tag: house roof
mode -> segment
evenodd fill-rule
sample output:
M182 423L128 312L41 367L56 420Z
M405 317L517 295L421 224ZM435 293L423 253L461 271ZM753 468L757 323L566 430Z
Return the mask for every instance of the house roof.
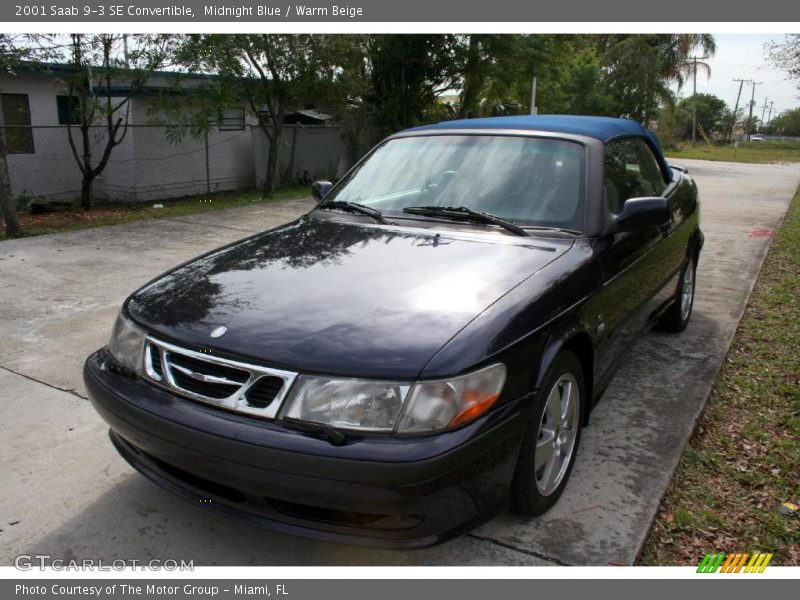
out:
M43 62L24 60L20 60L17 67L19 71L24 71L28 73L51 75L57 73L74 73L76 69L72 63L60 62ZM150 73L151 76L174 77L180 76L198 79L218 79L219 75L211 73L198 73L176 70L155 70ZM101 67L93 66L92 69L95 73L103 71Z
M596 139L605 143L622 136L634 136L644 138L651 147L662 171L669 182L673 176L663 156L658 139L651 131L635 121L628 119L594 116L558 115L521 115L444 121L437 123L413 128L408 131L445 130L449 129L522 130L549 132L584 136Z
M94 80L94 89L100 90L103 94L109 93L113 96L126 96L133 90L137 96L167 95L174 96L184 95L193 91L202 91L206 89L216 80L220 79L220 75L214 74L179 71L155 70L147 74L147 78L142 85L137 85L134 90L132 83L132 75L121 69L113 69L112 82L110 87L106 88L105 82L99 77L103 72L103 68L94 67L90 70ZM29 75L48 77L68 77L76 72L74 65L67 63L20 61L17 67L17 73L0 73L0 78L7 76L13 77L17 74L23 72Z
M156 92L163 94L183 94L188 90L205 89L211 82L220 78L218 74L196 73L180 71L155 70L147 74L146 80L143 85L137 87L137 94L146 95ZM48 77L68 76L76 72L74 65L67 63L20 61L17 68L17 72ZM132 73L126 73L121 69L112 69L112 84L110 90L112 94L125 94L131 90ZM97 78L104 70L100 67L92 67L91 72L93 77ZM105 91L104 83L100 78L94 86ZM181 87L176 86L179 81Z
M286 115L286 117L299 116L304 117L310 120L325 122L334 119L332 115L325 113L319 111L314 109L306 109L302 110L298 110L290 113Z

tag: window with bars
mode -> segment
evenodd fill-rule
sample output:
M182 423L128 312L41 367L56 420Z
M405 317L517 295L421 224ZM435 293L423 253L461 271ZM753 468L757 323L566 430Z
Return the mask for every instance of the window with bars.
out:
M5 136L8 154L35 153L34 144L31 126L29 99L27 94L0 93L5 126Z
M75 124L80 124L79 99L74 96L56 96L58 117L58 122L60 125Z
M245 111L244 107L227 107L219 110L219 131L228 131L245 130Z

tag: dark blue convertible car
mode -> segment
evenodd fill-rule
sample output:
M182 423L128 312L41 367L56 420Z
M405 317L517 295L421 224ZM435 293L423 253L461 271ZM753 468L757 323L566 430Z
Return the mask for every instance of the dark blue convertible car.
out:
M319 206L297 220L205 254L162 275L129 296L120 312L109 345L87 359L84 378L93 404L110 426L112 443L133 466L155 482L201 505L283 531L372 546L417 547L440 542L480 523L506 507L533 517L553 506L566 486L588 415L638 336L655 324L674 333L685 329L692 311L697 260L703 243L696 185L685 170L668 166L652 133L633 121L591 117L528 116L454 121L404 131L383 141L334 185L320 180L312 187Z

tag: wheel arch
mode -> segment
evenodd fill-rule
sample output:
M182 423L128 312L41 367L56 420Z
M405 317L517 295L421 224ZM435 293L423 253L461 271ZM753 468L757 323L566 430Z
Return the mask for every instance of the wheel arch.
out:
M578 359L583 370L585 393L583 424L587 424L589 413L594 403L594 376L595 356L593 339L589 333L576 322L562 324L554 329L548 337L541 354L536 373L535 389L540 389L548 370L559 353L565 350L572 352Z
M704 243L704 235L701 229L698 226L694 231L691 238L689 251L691 256L694 260L695 267L698 264L699 256Z

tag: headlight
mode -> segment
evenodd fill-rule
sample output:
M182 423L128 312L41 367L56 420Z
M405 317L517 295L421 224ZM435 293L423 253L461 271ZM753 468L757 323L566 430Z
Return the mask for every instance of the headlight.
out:
M458 426L476 418L490 408L499 397L506 379L506 366L498 363L467 375L447 380L419 382L414 385L408 398L397 426L397 433L416 433L440 431Z
M466 375L446 380L415 383L412 387L409 383L303 376L299 377L285 405L280 417L328 425L345 429L407 433L431 433L459 426L476 418L490 408L498 398L505 382L506 368L500 363Z
M144 332L136 326L120 312L117 317L108 346L112 356L128 370L137 374L141 373L142 368L144 341L145 339Z
M339 379L309 376L301 376L294 388L281 417L329 425L342 428L376 431L392 431L409 388L409 383L379 382L355 379Z

